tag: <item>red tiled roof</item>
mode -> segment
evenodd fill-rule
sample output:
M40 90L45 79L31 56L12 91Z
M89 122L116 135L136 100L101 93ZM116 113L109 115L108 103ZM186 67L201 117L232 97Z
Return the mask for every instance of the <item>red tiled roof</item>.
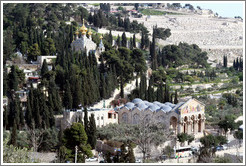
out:
M111 110L107 113L111 113L115 114L117 113L113 110Z
M29 79L39 79L39 77L29 77Z

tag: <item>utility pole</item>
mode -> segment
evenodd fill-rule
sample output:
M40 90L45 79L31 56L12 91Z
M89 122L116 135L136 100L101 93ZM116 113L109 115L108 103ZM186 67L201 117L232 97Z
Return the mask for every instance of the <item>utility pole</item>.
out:
M75 163L77 163L77 152L78 148L76 144L75 149Z

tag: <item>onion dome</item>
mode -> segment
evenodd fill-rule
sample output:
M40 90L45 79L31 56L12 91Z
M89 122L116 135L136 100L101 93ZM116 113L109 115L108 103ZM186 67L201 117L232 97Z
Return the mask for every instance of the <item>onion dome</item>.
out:
M84 36L85 33L86 35L87 29L84 24L84 18L83 20L83 24L81 28L80 29L80 30Z
M89 36L92 35L91 28L89 28L88 34Z
M79 34L79 30L77 29L75 32L76 36L77 35Z

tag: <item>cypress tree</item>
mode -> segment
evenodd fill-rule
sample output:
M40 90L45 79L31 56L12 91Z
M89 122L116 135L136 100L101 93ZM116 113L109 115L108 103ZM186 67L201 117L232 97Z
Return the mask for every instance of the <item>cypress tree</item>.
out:
M100 63L99 70L100 68L100 73L105 73L105 69L104 58L102 54L101 53L100 59Z
M19 124L20 128L24 127L25 124L24 119L24 114L22 110L21 109L19 114L20 116L20 126Z
M109 43L111 47L113 43L113 38L111 30L110 29L109 38Z
M43 106L39 104L40 100L40 95L41 93L39 89L38 89L34 91L34 100L33 105L34 103L34 109L32 113L34 119L35 125L36 128L40 128L41 127L41 123L42 121L40 112L41 108L39 108Z
M81 79L77 78L75 84L75 90L73 96L73 108L78 108L82 101L82 94L81 83Z
M158 84L157 95L157 101L162 102L164 101L163 90L163 88L161 84L159 86Z
M152 69L155 70L157 69L157 57L156 53L155 40L155 30L153 29L152 41L151 48L151 52L150 52L152 60Z
M5 108L5 111L3 111L3 119L4 117L3 123L5 130L8 128L9 124L8 118L9 114L9 108L7 105Z
M141 39L141 49L144 49L145 47L145 37L143 32L142 30Z
M133 38L133 47L136 48L136 38L134 33Z
M123 32L122 37L121 46L123 47L127 47L127 40L125 32Z
M47 60L44 60L42 65L41 72L41 76L43 77L49 70L48 69L48 65L46 61Z
M133 40L130 36L130 45L129 47L132 51L133 47Z
M178 102L178 97L177 90L175 90L175 95L174 104L177 104Z
M86 106L84 109L84 125L85 131L87 134L88 135L89 124L88 121L88 112Z
M9 85L10 89L14 89L15 91L18 90L18 86L19 82L18 77L16 70L16 68L13 64L13 66L11 66L11 72L9 74Z
M149 81L149 86L148 87L146 99L150 102L153 102L155 98L154 94L154 90L152 86L153 86L153 77L151 77Z
M116 41L117 47L120 47L121 45L120 37L119 34Z
M9 144L12 144L13 146L17 146L17 125L15 120L14 119L13 126L11 133L11 136Z
M70 85L67 79L65 86L65 92L63 100L64 107L67 109L72 109L73 102L73 98L72 97Z
M169 96L170 96L169 92L169 88L166 82L165 87L165 102L169 102L170 100Z
M105 98L106 94L106 89L105 91L106 87L105 78L103 74L101 74L100 77L100 88L99 86L100 94L101 98Z
M236 70L240 69L239 68L239 61L237 56L236 63Z
M96 137L96 124L94 114L91 114L90 118L89 119L89 123L88 138L88 143L91 145L92 149L95 149L96 143L97 142Z
M143 73L140 79L140 83L139 96L142 100L143 99L145 98L145 94L147 87L146 79L146 75L144 74Z

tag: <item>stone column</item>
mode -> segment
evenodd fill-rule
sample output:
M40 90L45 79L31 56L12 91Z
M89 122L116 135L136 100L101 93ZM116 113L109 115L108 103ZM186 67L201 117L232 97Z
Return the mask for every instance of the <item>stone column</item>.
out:
M204 118L202 119L201 120L201 131L202 133L205 128L205 118Z
M198 132L198 120L196 118L194 121L194 134L197 134Z
M184 125L184 123L182 122L180 122L178 127L178 131L176 132L181 133L185 131L183 131Z
M193 121L187 121L187 134L191 134L192 128L192 123L191 122Z

